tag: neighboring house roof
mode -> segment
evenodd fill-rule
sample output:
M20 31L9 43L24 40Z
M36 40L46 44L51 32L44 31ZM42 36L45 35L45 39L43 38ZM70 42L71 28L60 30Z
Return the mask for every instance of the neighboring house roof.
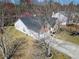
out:
M21 22L22 20L24 24L31 30L36 31L34 32L39 32L41 28L41 24L39 23L40 22L35 19L35 18L27 16L26 17L22 17L21 20Z
M52 18L58 18L58 20L62 22L66 22L67 21L67 17L61 13L59 11L58 13L52 14Z

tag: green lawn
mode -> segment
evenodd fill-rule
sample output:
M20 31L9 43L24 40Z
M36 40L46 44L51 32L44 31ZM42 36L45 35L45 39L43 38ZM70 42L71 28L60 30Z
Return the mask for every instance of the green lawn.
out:
M77 44L79 44L79 36L71 36L69 32L63 31L61 32L57 34L56 34L55 38L61 39L67 41Z
M5 33L9 34L10 35L15 38L19 38L17 39L21 38L32 39L31 37L15 29L14 26L8 26L6 29Z
M26 55L22 58L32 59L32 54L31 54L32 53L34 49L34 44L36 43L33 42L31 37L26 35L21 32L17 30L12 26L8 26L6 29L5 33L9 33L7 34L10 35L14 38L26 38L28 41L28 49L26 49L26 52L29 52L24 54ZM57 51L58 50L53 49L52 51L53 55L52 59L72 59L70 57L64 54ZM31 53L30 53L30 49L31 51ZM30 56L31 56L31 57L30 58Z
M58 51L53 48L53 50L52 50L54 55L53 55L52 59L70 59L72 58Z

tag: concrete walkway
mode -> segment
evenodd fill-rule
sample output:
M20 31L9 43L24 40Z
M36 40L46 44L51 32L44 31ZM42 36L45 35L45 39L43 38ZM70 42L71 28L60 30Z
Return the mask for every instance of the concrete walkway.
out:
M48 44L57 50L71 57L73 58L71 59L79 59L79 46L75 44L65 41L60 40L52 37L50 36L49 36L45 37L45 39L46 43L50 43Z

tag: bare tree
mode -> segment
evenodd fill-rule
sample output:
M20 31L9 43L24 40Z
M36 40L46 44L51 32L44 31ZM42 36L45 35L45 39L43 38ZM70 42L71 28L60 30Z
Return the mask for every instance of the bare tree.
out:
M25 44L26 46L25 41L26 43L25 39L13 39L6 36L4 36L0 38L0 49L2 53L4 59L10 59L15 55L17 54L15 53L22 51L20 50L24 49Z
M38 41L38 40L35 42L36 43L36 46L39 50L37 50L33 55L35 56L35 59L39 58L38 59L51 59L51 56L52 56L52 51L50 47L49 44L48 44L45 42L45 39L42 39ZM38 51L39 51L39 52ZM38 52L38 53L37 53Z
M0 35L1 33L0 42L0 49L4 59L10 59L14 56L17 55L15 54L19 52L20 55L21 53L19 51L23 50L25 45L26 45L25 42L26 42L24 38L19 39L15 39L11 36L10 35L10 34L5 33L4 20L4 10L2 10L2 15L3 17L1 19L1 23L2 21L1 26L1 31Z

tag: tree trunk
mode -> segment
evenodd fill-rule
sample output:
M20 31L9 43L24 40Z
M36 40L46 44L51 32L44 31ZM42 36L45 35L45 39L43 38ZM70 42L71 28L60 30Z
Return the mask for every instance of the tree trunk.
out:
M9 59L6 57L4 57L4 59Z

